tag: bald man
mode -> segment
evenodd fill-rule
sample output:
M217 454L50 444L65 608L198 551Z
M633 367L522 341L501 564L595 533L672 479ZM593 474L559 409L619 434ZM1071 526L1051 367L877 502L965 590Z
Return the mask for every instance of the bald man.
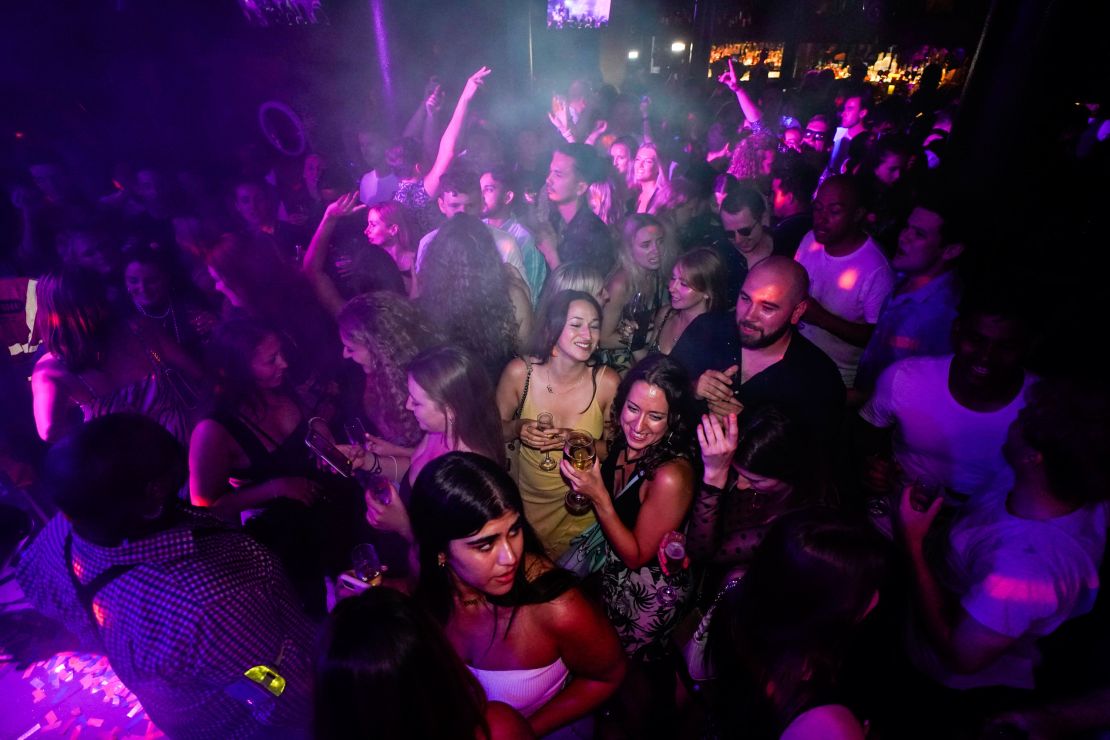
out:
M759 263L748 274L742 286L736 310L736 323L740 340L740 362L721 370L707 370L697 379L697 396L707 402L710 411L720 416L737 412L743 425L744 416L766 405L773 405L805 425L820 440L831 441L839 426L845 399L845 389L836 366L829 357L799 333L796 328L807 308L809 281L805 269L795 261L781 256L772 256Z

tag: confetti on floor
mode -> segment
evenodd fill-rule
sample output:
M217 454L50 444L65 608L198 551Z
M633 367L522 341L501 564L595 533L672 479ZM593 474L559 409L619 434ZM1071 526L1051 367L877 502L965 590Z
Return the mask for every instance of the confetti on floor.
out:
M84 653L61 652L47 659L33 663L22 672L11 664L0 664L0 701L6 709L0 715L0 737L22 740L44 738L117 738L121 740L146 740L165 737L146 716L137 697L120 682L103 656Z

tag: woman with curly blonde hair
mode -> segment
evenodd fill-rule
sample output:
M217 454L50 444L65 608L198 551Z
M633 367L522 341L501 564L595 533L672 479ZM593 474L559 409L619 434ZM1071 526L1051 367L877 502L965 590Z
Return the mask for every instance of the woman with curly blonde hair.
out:
M487 371L492 383L498 379L504 367L516 352L518 336L527 336L531 328L530 306L523 317L524 307L514 308L509 275L488 228L478 218L464 214L457 214L444 224L428 247L418 273L418 303L434 326L440 328L448 342L458 345L475 355Z
M362 400L363 412L371 427L371 431L385 441L401 447L413 447L423 436L414 416L405 406L408 394L405 366L421 352L439 342L438 334L422 313L408 300L393 293L381 291L357 296L345 304L338 315L339 334L344 347L343 354L361 367L367 378Z

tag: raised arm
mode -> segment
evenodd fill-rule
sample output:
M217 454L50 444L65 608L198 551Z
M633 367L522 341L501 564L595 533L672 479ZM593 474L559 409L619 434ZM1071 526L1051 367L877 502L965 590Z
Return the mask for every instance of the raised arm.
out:
M367 207L359 202L359 195L357 191L343 195L328 206L310 242L302 263L302 272L311 285L319 300L332 317L336 317L345 302L332 279L327 274L325 269L328 254L336 226L341 218L364 211Z
M487 67L483 66L468 79L460 96L452 116L440 140L438 151L435 161L424 180L424 187L429 196L435 199L439 194L440 179L455 156L455 150L466 117L470 102L484 83L485 79L492 71Z
M756 124L760 122L762 117L762 112L740 84L731 57L728 62L728 69L717 79L735 93L745 119L751 124Z
M737 414L731 413L726 417L724 428L713 413L704 415L697 432L704 468L701 487L695 500L687 543L691 557L700 560L711 560L721 548L723 537L720 524L720 511L724 490L727 484L729 468L738 443Z

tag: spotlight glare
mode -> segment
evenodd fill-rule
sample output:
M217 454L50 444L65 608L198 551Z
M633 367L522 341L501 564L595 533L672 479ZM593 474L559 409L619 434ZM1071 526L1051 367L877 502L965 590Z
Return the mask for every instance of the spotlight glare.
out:
M674 53L680 53L686 50L686 43L679 41L674 41L671 46L671 51Z
M633 50L629 50L627 56L629 60L637 60L639 57L639 51L634 49Z

